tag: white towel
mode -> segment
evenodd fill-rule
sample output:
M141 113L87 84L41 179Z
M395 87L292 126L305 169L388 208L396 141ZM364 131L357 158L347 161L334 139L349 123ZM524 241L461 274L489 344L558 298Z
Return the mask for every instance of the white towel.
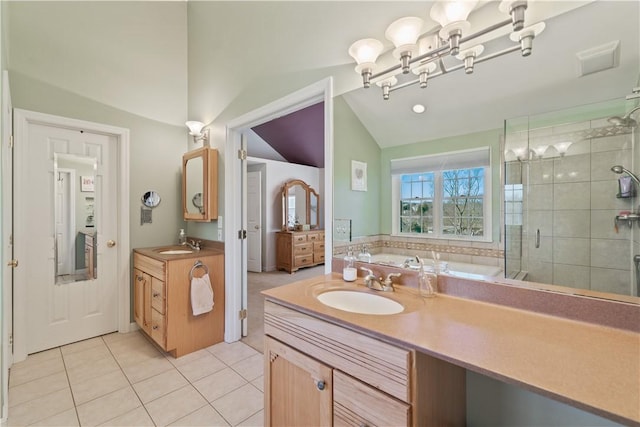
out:
M214 294L208 273L199 278L193 277L191 283L191 302L193 314L195 316L212 311L214 304Z

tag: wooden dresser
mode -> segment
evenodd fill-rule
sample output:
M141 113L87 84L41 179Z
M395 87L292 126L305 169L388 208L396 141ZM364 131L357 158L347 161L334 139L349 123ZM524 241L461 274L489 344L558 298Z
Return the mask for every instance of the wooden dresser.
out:
M324 230L314 230L310 231L284 231L276 232L276 268L279 270L285 270L292 273L301 268L324 264L325 250L325 234Z

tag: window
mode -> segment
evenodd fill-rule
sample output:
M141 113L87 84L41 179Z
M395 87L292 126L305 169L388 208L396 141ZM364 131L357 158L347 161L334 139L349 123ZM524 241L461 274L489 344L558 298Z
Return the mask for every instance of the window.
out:
M394 234L421 236L433 238L480 240L491 240L491 213L489 147L479 150L459 152L397 160L392 160L392 185Z

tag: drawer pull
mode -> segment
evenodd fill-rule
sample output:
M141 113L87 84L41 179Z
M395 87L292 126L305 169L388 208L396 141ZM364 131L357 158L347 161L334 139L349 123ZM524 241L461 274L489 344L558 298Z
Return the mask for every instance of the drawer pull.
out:
M154 292L153 295L154 298L158 298L160 295L160 293Z
M320 380L318 381L316 381L316 385L318 389L318 390L323 391L325 389L326 385L324 381Z
M154 330L158 330L159 328L159 326L157 325L153 325L152 328Z
M143 276L137 276L137 280L139 281L143 281L144 280Z

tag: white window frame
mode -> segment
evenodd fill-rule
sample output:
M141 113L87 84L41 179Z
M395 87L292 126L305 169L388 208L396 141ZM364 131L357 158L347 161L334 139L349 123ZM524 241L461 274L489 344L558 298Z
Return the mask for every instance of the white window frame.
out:
M492 181L491 152L490 147L482 147L477 149L458 151L429 156L421 156L402 159L394 159L400 166L392 167L391 184L392 192L391 196L392 236L403 237L482 242L492 242ZM442 184L442 171L458 169L472 169L482 167L484 175L483 218L483 235L477 237L442 234L443 206L444 192ZM423 233L412 233L400 232L401 175L417 174L415 173L434 173L434 205L433 225L434 233L429 234ZM481 151L487 151L488 164L483 165L481 160L475 166L469 158ZM442 159L447 158L455 159L448 163ZM455 158L462 159L461 163L457 163ZM425 164L424 169L420 169L420 164ZM434 167L436 163L440 165Z

